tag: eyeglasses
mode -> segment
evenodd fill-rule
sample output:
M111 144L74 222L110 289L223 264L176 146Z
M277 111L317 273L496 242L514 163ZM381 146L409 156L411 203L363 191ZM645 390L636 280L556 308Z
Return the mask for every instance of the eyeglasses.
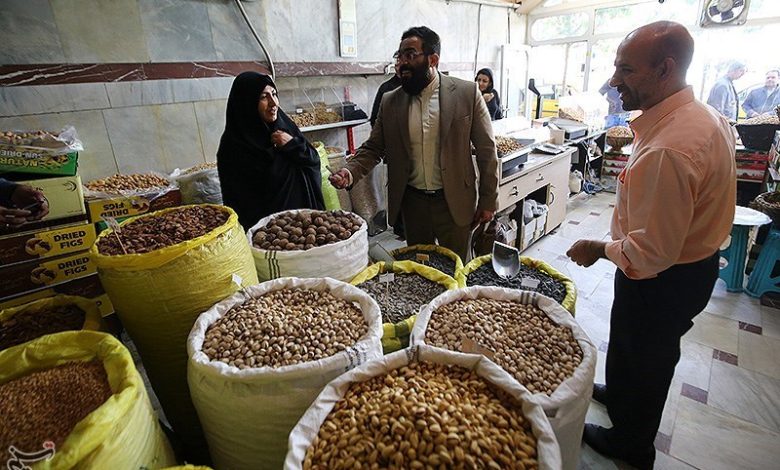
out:
M405 61L406 62L410 62L414 60L418 57L425 54L425 52L420 52L413 50L407 50L402 52L397 50L393 55L393 59L397 62Z

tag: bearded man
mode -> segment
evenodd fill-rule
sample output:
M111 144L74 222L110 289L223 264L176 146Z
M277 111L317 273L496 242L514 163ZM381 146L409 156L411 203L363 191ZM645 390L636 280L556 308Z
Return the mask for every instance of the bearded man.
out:
M340 189L348 188L365 176L384 156L388 169L389 220L394 220L399 213L403 219L408 245L439 243L467 259L471 229L478 224L491 220L497 207L498 162L490 118L487 107L475 83L443 75L438 70L441 47L439 36L426 26L412 28L403 33L400 46L395 55L402 87L385 94L382 98L378 117L369 138L348 161L347 166L330 176L331 184ZM475 150L477 173L471 151L472 144Z

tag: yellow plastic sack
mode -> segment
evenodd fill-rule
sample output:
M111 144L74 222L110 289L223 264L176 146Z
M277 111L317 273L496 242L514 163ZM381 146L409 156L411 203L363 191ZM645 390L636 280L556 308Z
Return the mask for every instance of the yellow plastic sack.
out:
M462 271L464 266L461 258L457 254L445 247L438 245L430 245L421 244L405 247L394 250L390 253L394 258L398 255L409 252L437 252L455 261L455 271L453 277L457 281L459 286L465 286L465 276L463 276Z
M197 317L213 305L244 287L258 283L254 262L247 239L235 213L227 207L215 206L230 211L230 217L224 225L201 237L149 253L109 256L98 254L96 243L91 250L103 286L110 298L121 321L137 347L154 390L173 429L182 440L185 454L189 461L199 463L206 455L206 446L196 411L191 401L187 381L187 363L186 340ZM171 208L127 220L122 225L139 218L153 216L178 209ZM113 236L113 231L104 231L98 238Z
M85 320L80 330L91 330L98 331L103 330L102 318L98 307L94 300L76 296L57 295L52 297L36 300L16 307L0 310L0 323L15 316L20 313L31 311L38 311L49 308L70 305L75 305L85 312Z
M414 325L416 316L414 315L398 323L384 323L382 340L383 352L387 354L404 348L409 345L409 335ZM436 269L411 261L400 261L392 264L392 273L415 273L444 286L447 290L458 289L458 283L451 277ZM356 286L386 272L390 272L385 262L378 262L368 267L354 278L350 283Z
M528 257L521 256L520 260L522 264L549 274L552 278L562 282L565 285L566 295L561 305L574 316L577 294L576 286L572 280L554 268L546 262ZM466 281L468 276L482 266L492 261L492 255L488 254L474 259L465 266L461 272L463 281L460 287L466 287Z
M0 383L4 383L31 373L52 368L69 362L98 360L103 363L113 395L102 405L78 423L62 445L56 449L53 459L32 465L36 469L156 469L175 465L176 461L167 438L160 428L142 380L127 349L117 340L109 334L89 331L64 332L46 336L0 353Z
M321 175L321 186L326 210L338 210L342 208L339 200L338 191L329 183L328 179L330 172L327 168L329 162L328 158L328 154L325 149L325 145L321 142L314 142L313 145L318 153L320 159Z

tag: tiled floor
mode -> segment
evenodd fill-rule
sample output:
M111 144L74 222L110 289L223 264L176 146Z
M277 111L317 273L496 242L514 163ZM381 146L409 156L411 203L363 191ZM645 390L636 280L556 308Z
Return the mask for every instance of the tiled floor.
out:
M708 307L694 319L695 326L681 340L682 358L676 369L656 443L656 469L780 469L780 310L762 306L759 301L744 294L728 293L719 279ZM530 247L522 254L546 261L573 279L578 286L577 319L599 349L596 380L603 382L609 326L609 315L613 294L614 265L603 259L586 270L569 261L564 252L579 238L608 239L609 226L614 200L614 194L602 193L595 196L579 195L571 200L566 221L555 231ZM580 469L602 469L629 468L624 464L606 459L583 444ZM372 254L403 246L389 231L372 240ZM592 401L587 421L610 426L609 419L603 406Z

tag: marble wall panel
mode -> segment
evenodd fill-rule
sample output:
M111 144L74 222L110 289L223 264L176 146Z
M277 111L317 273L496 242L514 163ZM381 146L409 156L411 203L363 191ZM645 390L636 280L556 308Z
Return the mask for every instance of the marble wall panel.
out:
M213 100L194 103L194 107L201 141L203 148L204 156L206 161L215 161L220 139L225 127L226 109L227 100Z
M176 80L172 81L173 94L175 102L183 102L204 101L227 98L234 79L234 77L220 77L216 78L207 78L183 80Z
M106 128L102 112L97 110L94 111L85 111L34 115L0 118L0 129L31 130L43 129L48 130L58 130L67 125L74 126L83 145L84 149L79 156L79 173L84 181L106 176L117 172L118 168L113 153Z
M185 168L205 161L193 103L178 103L174 104L112 109L104 111L108 131L119 169L123 173L151 171L171 172L176 168Z
M291 17L294 34L290 35L289 39L294 45L296 52L294 61L308 61L339 60L339 42L338 9L337 2L333 1L314 0L310 2L308 7L302 9L296 4L292 9L293 13Z
M185 2L174 0L138 0L145 37L151 60L156 62L165 61L184 61L188 60L213 61L217 58L212 39L211 28L207 6L209 2L205 0L192 0Z
M75 63L136 62L148 62L149 58L142 25L139 8L137 2L123 1L87 0L52 0L51 4L67 62ZM89 22L89 27L85 27L85 22Z
M218 60L264 60L265 56L256 41L234 1L230 0L208 2L208 13L211 26L214 47Z
M0 63L7 64L18 64L64 62L66 60L49 0L4 0L0 9L0 42L3 46L0 50Z
M252 2L244 3L244 7L258 34L271 54L272 60L281 62L305 60L305 49L299 49L299 44L295 38L300 34L300 30L309 29L310 25L299 23L291 5L292 0L275 0L271 2ZM327 2L329 8L336 8L336 2ZM295 9L296 13L300 8L300 4Z
M174 80L148 80L142 81L107 83L105 84L111 107L116 108L122 107L174 103Z
M386 61L392 57L392 53L397 47L397 38L388 39L386 29L388 24L392 23L395 18L384 16L383 3L388 3L381 0L361 0L356 4L357 22L357 34L358 54L359 60Z
M108 108L110 105L104 83L86 83L84 84L50 85L34 86L0 87L0 117L23 115L73 111Z

